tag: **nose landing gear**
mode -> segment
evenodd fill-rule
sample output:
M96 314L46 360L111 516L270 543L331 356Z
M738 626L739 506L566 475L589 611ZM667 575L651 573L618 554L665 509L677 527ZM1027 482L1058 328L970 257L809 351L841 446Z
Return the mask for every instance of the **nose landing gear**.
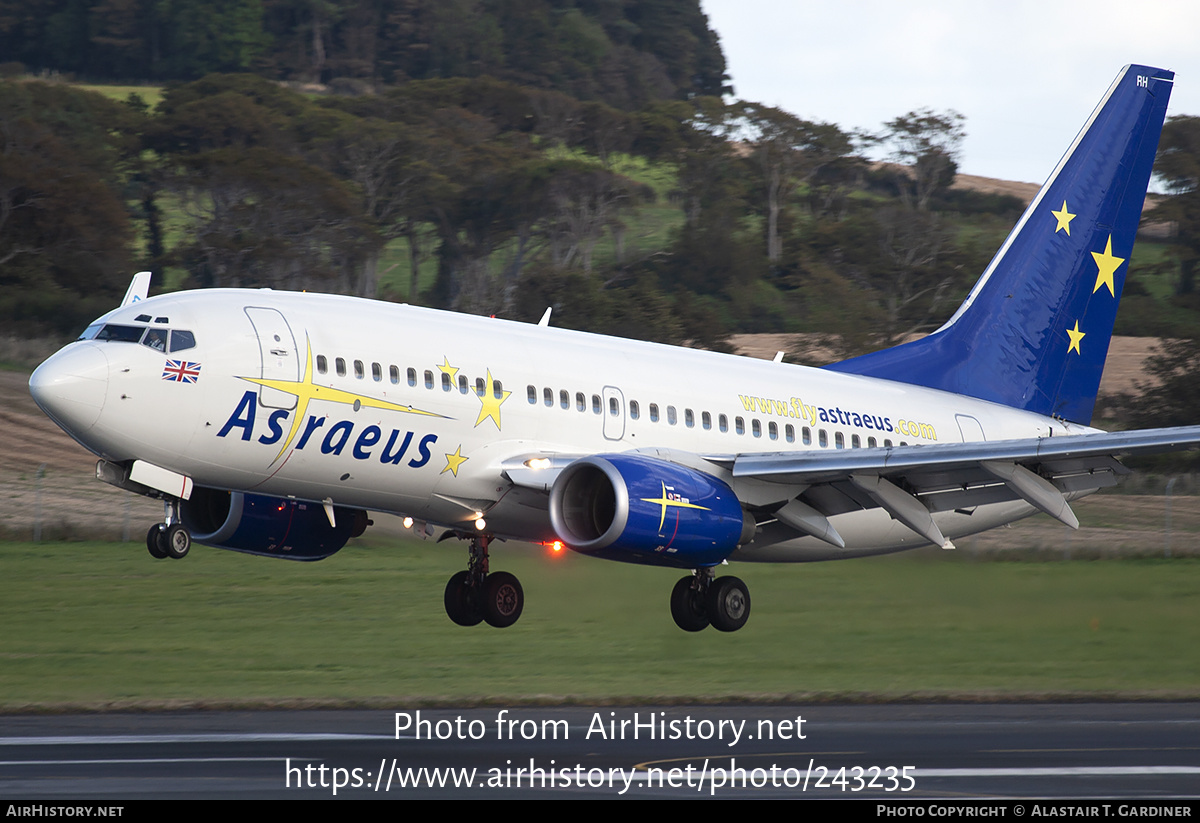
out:
M152 557L159 559L169 558L180 559L187 556L190 550L191 538L189 531L181 524L179 516L179 500L167 498L164 502L164 523L151 526L146 539L147 548Z

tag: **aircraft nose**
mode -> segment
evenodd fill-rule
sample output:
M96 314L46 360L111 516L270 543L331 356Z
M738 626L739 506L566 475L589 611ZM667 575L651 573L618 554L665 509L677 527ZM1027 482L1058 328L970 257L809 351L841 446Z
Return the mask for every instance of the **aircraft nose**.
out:
M93 343L82 342L70 345L52 356L38 367L31 376L29 383L31 393L38 406L59 425L71 434L80 435L89 430L97 421L105 403L109 376L109 363L103 351Z

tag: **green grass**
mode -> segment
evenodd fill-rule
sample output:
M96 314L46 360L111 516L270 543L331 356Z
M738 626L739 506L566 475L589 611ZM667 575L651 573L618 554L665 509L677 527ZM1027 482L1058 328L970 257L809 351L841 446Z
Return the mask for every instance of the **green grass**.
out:
M137 94L153 110L163 98L163 87L146 85L123 85L79 84L77 87L95 92L118 102L124 102L128 100L131 94Z
M529 546L503 546L493 552L493 567L518 573L527 594L526 613L513 629L458 628L446 619L441 604L444 583L466 558L459 545L406 543L352 547L319 564L297 564L197 547L185 561L152 561L137 544L0 544L2 638L0 642L0 708L59 704L256 703L290 699L340 703L377 699L441 701L767 699L788 696L965 696L969 695L1200 696L1200 560L972 563L967 555L906 556L791 566L736 565L732 570L749 584L755 612L743 632L685 634L671 624L666 599L678 572L597 561L574 555L551 561Z

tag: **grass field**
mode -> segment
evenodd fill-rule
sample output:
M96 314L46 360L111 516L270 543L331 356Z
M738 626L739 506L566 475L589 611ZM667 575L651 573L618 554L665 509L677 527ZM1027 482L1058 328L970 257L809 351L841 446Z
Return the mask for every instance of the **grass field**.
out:
M526 613L513 629L457 628L442 613L444 582L466 559L457 544L388 543L353 546L319 564L297 564L197 547L185 561L152 561L137 544L1 543L0 710L51 706L256 705L288 700L333 705L365 702L680 701L1022 697L1200 697L1200 561L1194 559L1051 562L978 562L969 553L914 555L792 566L737 565L731 569L751 586L754 614L746 628L737 634L684 634L671 623L666 598L678 572L597 561L574 555L551 560L530 546L501 547L493 553L493 568L517 572L527 593Z

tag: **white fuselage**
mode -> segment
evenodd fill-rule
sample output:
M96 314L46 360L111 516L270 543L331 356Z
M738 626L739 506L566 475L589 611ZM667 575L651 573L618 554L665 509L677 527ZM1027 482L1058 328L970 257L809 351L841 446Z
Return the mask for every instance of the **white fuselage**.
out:
M58 420L86 447L110 461L141 460L189 477L197 485L395 513L449 527L468 530L481 513L497 535L535 541L554 540L543 492L515 486L502 474L505 466L537 456L576 456L663 448L702 456L1042 437L1092 431L1038 415L946 392L818 369L347 297L269 291L213 290L166 295L117 309L96 323L135 323L136 316L162 317L161 328L192 331L196 347L172 354L136 343L90 340L73 343L44 365L69 371L74 358L89 387L79 420ZM879 509L836 515L832 520L847 544L843 550L773 523L731 559L788 561L845 557L923 545L926 541ZM947 538L977 532L1034 512L1024 501L984 506L968 515L949 511L935 516ZM166 378L163 361L181 358L199 369L194 382Z

